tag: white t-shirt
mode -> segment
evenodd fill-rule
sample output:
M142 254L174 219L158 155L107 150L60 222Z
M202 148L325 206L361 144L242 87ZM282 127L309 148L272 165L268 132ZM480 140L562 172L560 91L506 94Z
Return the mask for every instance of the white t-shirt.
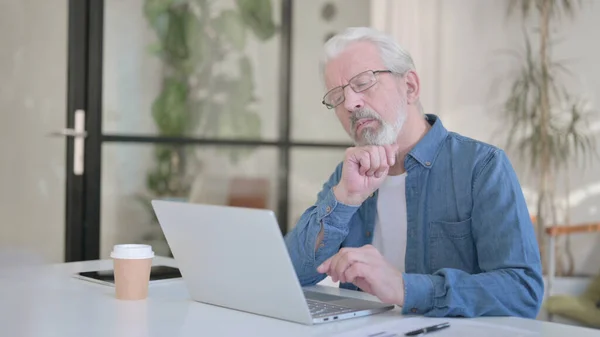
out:
M402 272L405 272L405 262L407 227L407 221L405 183L406 173L396 176L388 176L378 190L377 211L376 223L374 228L373 245L389 262Z

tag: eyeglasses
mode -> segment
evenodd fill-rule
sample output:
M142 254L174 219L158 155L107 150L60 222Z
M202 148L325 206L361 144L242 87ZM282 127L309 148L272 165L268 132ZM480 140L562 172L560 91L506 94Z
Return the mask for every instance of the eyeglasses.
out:
M389 70L379 70L375 71L369 70L358 74L349 80L348 84L331 89L331 90L324 95L322 103L329 109L332 109L344 102L345 98L344 91L345 87L350 86L353 91L357 93L361 92L368 89L373 86L377 82L377 78L375 75L379 73L393 73Z

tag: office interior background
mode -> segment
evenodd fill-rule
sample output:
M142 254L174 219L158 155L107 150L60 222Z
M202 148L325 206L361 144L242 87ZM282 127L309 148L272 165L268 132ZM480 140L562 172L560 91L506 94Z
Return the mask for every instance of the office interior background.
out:
M320 104L325 89L317 65L325 39L349 26L372 26L390 33L412 53L421 81L424 112L439 115L448 129L505 148L515 167L535 221L540 191L541 157L533 157L525 142L514 148L506 148L515 113L507 113L504 104L524 91L510 91L527 62L525 35L531 40L531 58L538 61L540 47L535 6L525 22L518 12L507 16L510 1L452 0L273 0L241 1L247 8L232 0L70 0L1 0L0 5L0 211L0 252L6 260L15 255L24 261L49 263L107 258L114 243L150 243L159 256L170 254L148 202L156 198L273 209L283 233L291 229L341 159L350 140L333 113ZM600 142L591 137L584 150L575 156L575 146L566 146L567 163L550 178L552 212L545 212L544 226L587 226L588 230L555 236L554 270L560 279L588 279L598 274L600 269L600 209L600 158L593 154ZM596 1L582 1L572 15L551 19L549 58L567 69L555 81L578 101L577 111L589 112L589 118L577 124L577 136L600 136L600 47L594 38L600 26L600 7ZM552 114L558 120L572 118L569 101L557 101ZM527 115L518 122L526 126L511 139L528 139ZM547 248L550 235L541 229L540 234Z

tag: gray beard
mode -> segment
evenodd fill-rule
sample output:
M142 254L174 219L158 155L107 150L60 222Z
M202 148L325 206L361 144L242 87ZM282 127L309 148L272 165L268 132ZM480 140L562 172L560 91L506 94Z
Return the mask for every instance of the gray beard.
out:
M360 109L353 112L350 118L351 122L351 136L357 146L373 145L378 146L389 145L395 143L399 132L405 120L406 116L400 112L395 125L386 122L369 109ZM362 118L369 118L375 120L376 125L363 127L360 135L356 135L356 125Z

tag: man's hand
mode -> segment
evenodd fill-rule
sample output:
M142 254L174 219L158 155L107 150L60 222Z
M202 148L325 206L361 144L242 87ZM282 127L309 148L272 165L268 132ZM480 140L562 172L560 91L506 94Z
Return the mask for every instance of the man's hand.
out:
M340 182L334 188L334 193L339 202L351 205L360 205L372 193L377 190L388 174L389 168L395 164L396 160L396 153L398 150L398 145L352 147L346 150Z
M332 277L333 282L341 281L342 283L349 282L354 284L364 291L379 298L382 302L404 306L404 284L402 273L386 261L376 248L371 245L366 245L359 248L342 248L338 253L327 260L316 269L320 273L325 273Z

